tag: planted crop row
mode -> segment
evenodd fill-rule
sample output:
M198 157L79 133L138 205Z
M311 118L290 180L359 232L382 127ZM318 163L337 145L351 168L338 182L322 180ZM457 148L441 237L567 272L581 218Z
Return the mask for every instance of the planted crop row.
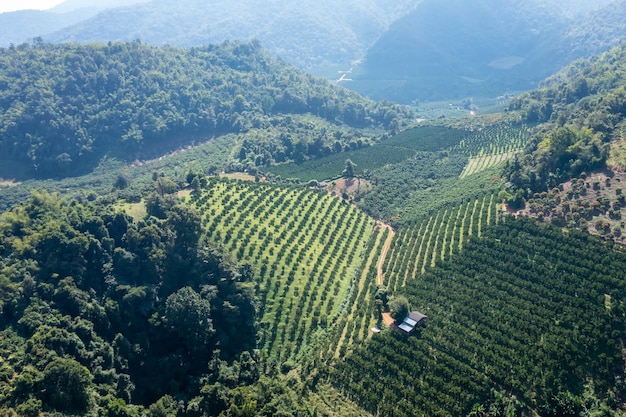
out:
M445 149L459 144L468 133L467 131L453 128L434 126L422 126L409 129L391 138L384 140L377 144L359 149L334 154L308 161L273 166L266 168L265 172L280 176L284 178L297 178L302 181L317 180L324 180L340 176L344 170L346 159L350 159L356 164L355 173L360 176L366 171L373 171L386 165L398 163L408 159L418 152L432 152Z
M294 357L316 329L326 327L339 312L341 303L347 298L351 283L364 255L363 251L374 224L364 213L326 194L300 188L288 189L262 183L211 179L206 191L194 197L193 203L202 214L202 222L208 239L225 248L240 261L251 264L255 272L257 292L260 298L261 345L267 354L283 361Z
M531 132L529 127L523 124L501 123L477 130L471 133L467 136L457 145L450 149L454 152L459 152L469 156L480 156L513 152L524 148L530 138Z
M460 178L464 178L471 175L481 172L492 167L495 167L503 164L510 159L513 158L516 152L509 152L497 153L486 155L470 157L461 174L460 173Z
M457 145L451 149L454 152L459 152L470 157L460 176L461 178L478 173L492 167L500 165L511 158L518 152L525 147L530 137L530 129L525 125L503 123L478 130L470 134Z
M377 233L371 236L368 246L368 256L365 261L352 295L347 304L346 313L337 323L335 336L328 347L328 354L336 356L345 356L346 352L351 345L367 338L372 327L376 324L373 313L374 305L374 297L377 286L377 264L384 244L390 231L386 229L377 229Z
M388 279L387 286L393 290L405 285L410 280L424 273L428 267L432 267L462 250L466 240L473 235L480 236L484 227L494 223L496 219L497 204L495 195L489 194L451 208L445 209L418 224L401 229L396 236L392 249L384 265L384 274Z
M469 239L462 252L451 262L445 262L426 271L420 280L408 282L404 290L413 307L429 315L428 325L414 336L406 337L390 329L335 363L331 371L331 382L348 397L375 415L467 415L474 404L484 402L489 391L493 386L513 394L529 408L551 410L550 415L564 415L563 410L544 408L553 406L553 398L563 392L581 396L589 388L601 397L613 389L615 369L623 369L621 336L624 330L624 311L626 254L587 235L571 231L565 235L559 228L545 227L526 219L507 219L482 231L482 237ZM591 388L584 384L593 380Z

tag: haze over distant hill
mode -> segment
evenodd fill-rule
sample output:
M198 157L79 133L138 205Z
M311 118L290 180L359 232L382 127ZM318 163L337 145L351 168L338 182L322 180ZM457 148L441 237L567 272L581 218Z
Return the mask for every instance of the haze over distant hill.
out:
M122 7L126 7L141 3L145 3L151 0L67 0L62 3L48 10L51 12L58 13L65 13L84 8L93 8L99 11L112 8Z
M0 13L0 46L8 46L12 44L19 44L32 41L33 38L42 36L91 18L101 11L110 8L133 5L147 0L68 0L48 10L21 10L13 12Z
M270 52L303 69L328 78L336 77L338 70L356 69L347 78L355 80L344 85L377 99L389 99L403 103L475 96L497 96L506 92L530 89L574 59L598 53L618 43L625 35L626 1L596 0L528 0L518 1L478 0L470 2L461 0L365 0L354 4L327 0L313 1L268 0L260 8L254 0L223 1L217 0L193 0L178 2L172 0L85 2L69 0L46 12L28 11L0 14L0 44L21 43L42 35L44 42L98 42L139 40L152 45L198 46L230 40L258 40Z
M182 2L167 0L154 0L148 3L122 9L108 10L88 20L45 37L46 41L60 42L125 41L140 39L144 42L155 45L170 44L180 46L195 46L231 40L260 40L263 46L291 63L307 69L330 65L349 66L351 61L359 58L396 18L410 10L416 2L415 0L368 0L352 3L323 0L290 1L274 0L263 2L263 8L254 0L227 1L211 0L193 0Z
M626 33L624 22L624 2L615 2L607 6L606 2L567 2L479 0L475 1L451 0L445 3L434 0L425 0L413 11L397 21L368 52L363 64L352 77L356 80L352 88L378 99L384 98L402 102L464 97L475 95L499 95L509 91L533 89L543 79L574 59L593 54L616 44Z

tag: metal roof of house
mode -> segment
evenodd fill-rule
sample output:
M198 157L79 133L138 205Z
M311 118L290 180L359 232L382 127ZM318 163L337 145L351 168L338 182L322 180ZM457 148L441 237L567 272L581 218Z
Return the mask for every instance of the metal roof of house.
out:
M408 324L409 326L414 327L416 326L418 322L415 320L409 317L407 317L404 319L404 323Z
M414 328L414 326L411 326L403 322L403 323L398 326L398 328L408 333L410 333Z

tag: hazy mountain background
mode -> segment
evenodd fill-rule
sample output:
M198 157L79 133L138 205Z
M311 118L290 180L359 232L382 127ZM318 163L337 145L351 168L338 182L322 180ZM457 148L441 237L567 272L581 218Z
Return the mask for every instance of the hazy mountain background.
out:
M395 22L369 50L362 64L353 76L355 81L350 87L378 99L384 98L406 103L416 100L425 101L480 95L496 96L509 91L527 90L536 87L540 81L575 59L592 55L618 43L626 34L623 23L626 9L623 1L607 4L608 2L513 1L481 0L469 2L461 0L426 0L410 13Z
M101 0L68 0L53 8L44 11L38 10L23 10L11 12L0 13L0 46L8 46L12 44L19 44L32 41L33 38L53 32L91 18L103 10L115 7L128 6L148 1L146 0Z
M536 87L540 81L575 59L595 54L619 43L625 36L626 1L594 0L505 1L491 0L366 0L358 2L268 0L260 7L257 1L192 0L180 3L172 0L87 2L70 0L46 12L26 11L0 14L0 44L19 43L41 35L46 42L140 41L154 45L198 46L230 40L259 40L270 52L303 69L330 79L339 78L338 70L355 69L345 86L376 99L388 99L403 103L475 96L495 96Z
M65 13L84 8L91 8L100 11L112 8L125 7L147 2L151 0L67 0L62 3L48 10L51 12L58 13Z
M362 56L366 50L388 27L393 21L419 3L414 0L368 0L356 2L339 2L328 0L316 0L296 1L272 0L263 2L261 8L258 1L250 0L232 1L208 0L194 0L183 2L168 0L155 0L148 3L119 9L107 10L90 19L52 34L45 35L45 40L53 42L129 41L139 39L147 43L157 45L168 44L180 46L194 46L231 40L260 40L263 46L289 62L302 68L314 71L336 65L349 66L352 61Z

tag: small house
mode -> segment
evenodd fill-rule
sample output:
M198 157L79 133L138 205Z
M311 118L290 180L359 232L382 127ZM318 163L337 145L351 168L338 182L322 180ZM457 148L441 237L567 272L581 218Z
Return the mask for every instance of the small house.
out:
M417 327L422 327L426 325L427 316L418 311L413 311L409 313L409 314L398 327L402 331L407 334L411 334Z

